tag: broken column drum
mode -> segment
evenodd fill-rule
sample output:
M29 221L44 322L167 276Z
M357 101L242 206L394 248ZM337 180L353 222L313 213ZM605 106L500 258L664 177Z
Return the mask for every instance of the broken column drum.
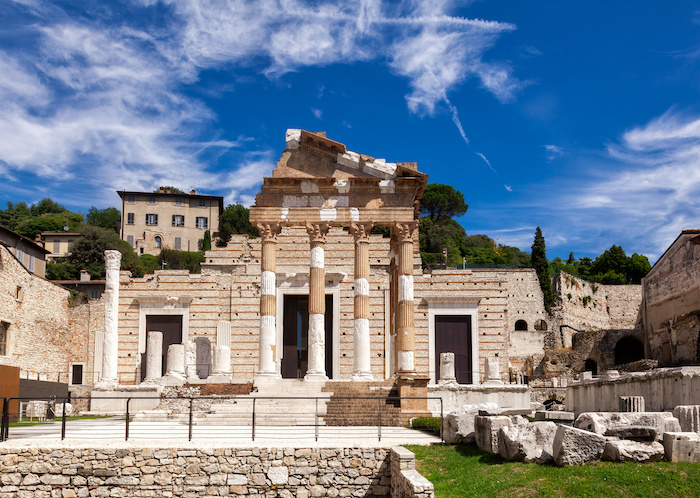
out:
M119 273L122 254L116 250L106 250L105 255L106 278L105 297L104 342L103 346L102 369L101 384L118 384L118 314L119 292Z
M166 374L173 377L184 378L185 372L185 346L182 344L173 344L168 347L167 358L167 363Z

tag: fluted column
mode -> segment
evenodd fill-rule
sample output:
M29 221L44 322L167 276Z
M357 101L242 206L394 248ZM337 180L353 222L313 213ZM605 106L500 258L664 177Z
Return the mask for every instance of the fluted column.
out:
M305 380L327 380L325 368L325 284L324 251L325 239L328 229L328 223L307 223L306 227L310 237L311 252L310 257L309 304L308 356L308 365Z
M105 255L106 279L105 298L104 336L102 364L102 377L98 387L105 388L114 388L118 383L118 314L119 292L119 273L122 254L116 250L106 250Z
M397 336L396 341L397 359L397 370L398 375L415 373L415 341L414 318L413 287L413 234L417 226L417 222L409 222L407 223L397 223L395 227L398 237L398 305L396 321Z
M374 380L371 372L370 357L369 304L369 237L372 227L372 223L352 223L351 229L355 242L355 285L354 308L353 367L353 374L352 379L356 381L370 381Z
M260 323L259 342L259 367L256 377L268 377L279 378L275 360L276 336L276 252L277 236L280 230L280 224L274 223L270 224L257 224L260 233L262 242L261 269Z

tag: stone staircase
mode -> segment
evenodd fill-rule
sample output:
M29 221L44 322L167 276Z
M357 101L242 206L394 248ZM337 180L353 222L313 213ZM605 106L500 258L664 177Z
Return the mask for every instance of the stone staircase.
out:
M326 383L324 391L332 393L326 408L326 413L324 417L325 425L332 426L377 426L379 419L379 413L381 410L381 426L401 426L407 424L407 417L402 414L399 401L385 399L389 396L398 396L393 379L389 379L385 381L365 382L330 381ZM347 399L344 397L356 397L370 397L372 399Z
M324 425L323 417L326 413L326 405L333 393L323 390L325 382L310 382L294 379L278 379L255 382L256 391L218 402L209 400L194 400L193 425L219 425L248 426L252 425L253 407L255 407L255 424L262 426L313 426L316 422L316 414L318 413L318 425ZM140 422L172 422L189 423L189 408L184 406L176 410L146 410L135 415L133 420ZM321 399L307 399L317 397ZM201 407L206 402L206 407Z

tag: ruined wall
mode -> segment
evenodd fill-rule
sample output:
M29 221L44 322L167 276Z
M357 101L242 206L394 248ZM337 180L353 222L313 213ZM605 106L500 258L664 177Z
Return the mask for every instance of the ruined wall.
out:
M68 315L68 301L69 291L51 282L28 272L5 247L0 245L0 320L7 325L7 343L6 354L0 357L0 364L20 367L20 377L57 381L60 374L64 375L68 372L70 333ZM61 380L65 382L65 376Z
M101 358L94 358L96 332L104 330L104 296L99 299L91 299L87 302L68 309L70 333L69 351L68 352L70 363L83 363L83 384L92 385L99 380L99 372L101 368Z
M505 274L508 284L508 325L510 333L509 351L510 371L515 372L524 372L529 375L533 374L543 358L546 342L546 338L551 332L554 322L552 318L545 310L543 295L537 275L533 268L508 270ZM516 330L516 321L522 326L522 320L526 323L526 330Z
M697 364L700 360L700 263L700 246L697 238L700 231L689 230L683 232L654 266L647 276L643 279L644 305L644 322L648 356L659 361L662 365Z

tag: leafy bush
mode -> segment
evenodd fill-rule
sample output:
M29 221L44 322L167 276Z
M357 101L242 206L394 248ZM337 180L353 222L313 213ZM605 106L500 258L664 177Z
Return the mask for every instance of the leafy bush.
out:
M439 436L441 429L441 418L437 417L418 417L411 420L411 427L416 430L419 430L431 432Z

